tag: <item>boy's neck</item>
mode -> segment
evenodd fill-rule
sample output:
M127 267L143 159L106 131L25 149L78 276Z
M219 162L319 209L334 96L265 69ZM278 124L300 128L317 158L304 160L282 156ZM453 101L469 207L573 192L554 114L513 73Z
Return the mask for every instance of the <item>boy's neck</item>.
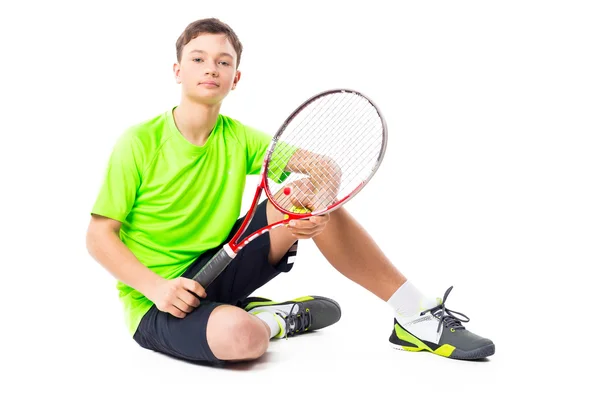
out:
M221 104L211 105L190 102L190 101L182 98L181 104L174 110L174 120L177 127L186 140L195 145L201 146L205 144L216 123L220 110Z

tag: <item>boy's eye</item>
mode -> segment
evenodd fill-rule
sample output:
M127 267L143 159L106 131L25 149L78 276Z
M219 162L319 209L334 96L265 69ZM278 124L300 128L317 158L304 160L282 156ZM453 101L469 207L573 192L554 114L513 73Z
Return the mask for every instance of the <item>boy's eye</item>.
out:
M227 66L231 65L226 61L221 61L220 63L223 65Z
M204 60L200 58L199 58L194 58L193 61L196 62L200 62Z

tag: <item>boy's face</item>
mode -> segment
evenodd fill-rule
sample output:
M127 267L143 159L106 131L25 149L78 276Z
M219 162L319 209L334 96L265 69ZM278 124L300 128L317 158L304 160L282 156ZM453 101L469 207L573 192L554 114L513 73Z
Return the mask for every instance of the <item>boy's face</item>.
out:
M182 84L182 94L195 101L205 104L218 104L226 97L230 90L234 90L240 78L240 73L236 68L236 51L224 34L202 34L187 43L182 50L181 62L173 65L176 82Z

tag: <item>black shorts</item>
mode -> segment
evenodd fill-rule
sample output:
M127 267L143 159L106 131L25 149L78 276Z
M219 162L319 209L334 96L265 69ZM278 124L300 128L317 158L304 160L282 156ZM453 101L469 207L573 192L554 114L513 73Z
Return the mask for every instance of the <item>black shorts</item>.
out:
M178 318L157 309L155 305L144 315L133 337L140 346L181 359L203 362L219 362L208 346L206 333L208 320L211 313L218 305L225 304L239 306L252 293L282 272L288 272L292 268L297 246L297 241L277 265L271 265L268 261L270 242L269 233L265 233L254 240L241 250L228 266L212 283L206 290L207 297L201 300L200 305L183 318ZM250 224L244 233L244 237L267 225L265 200L259 206ZM202 254L185 272L182 277L192 278L222 246L219 246ZM237 231L243 220L241 217L233 227L229 236L223 244L228 242Z

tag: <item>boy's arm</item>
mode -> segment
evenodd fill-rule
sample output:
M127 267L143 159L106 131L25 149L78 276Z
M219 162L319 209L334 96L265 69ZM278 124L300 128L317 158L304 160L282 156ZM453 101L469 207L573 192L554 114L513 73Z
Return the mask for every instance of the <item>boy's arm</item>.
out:
M91 256L121 282L137 290L153 302L159 310L169 313L177 317L182 318L200 304L199 300L191 294L194 293L200 297L205 297L206 293L200 284L193 280L181 277L173 280L168 280L158 275L141 263L119 238L119 231L121 227L121 222L105 217L93 214L91 218L86 237L87 249Z
M121 226L121 222L113 219L93 214L91 218L87 233L86 242L88 251L92 257L106 269L116 278L127 285L139 291L147 297L152 287L164 279L152 271L140 262L119 238L119 233Z

